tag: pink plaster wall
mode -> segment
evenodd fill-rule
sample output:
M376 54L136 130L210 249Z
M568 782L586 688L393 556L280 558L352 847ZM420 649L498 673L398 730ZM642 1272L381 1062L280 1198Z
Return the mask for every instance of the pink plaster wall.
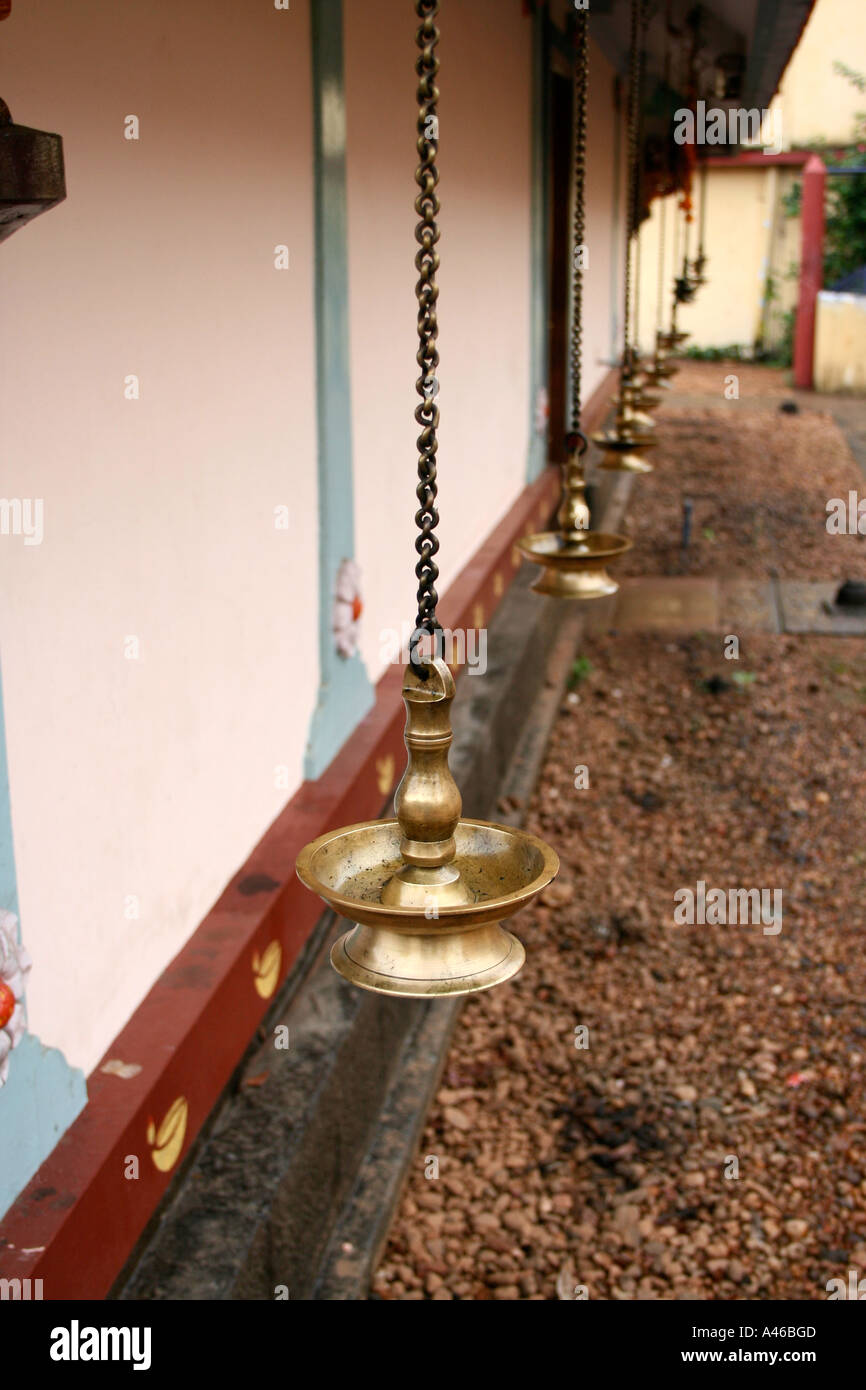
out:
M315 402L313 339L312 151L308 8L299 0L286 12L224 0L135 3L36 1L17 5L0 30L0 89L16 120L64 135L68 200L0 245L4 369L0 377L0 449L3 496L44 498L44 541L39 547L0 536L0 638L23 937L35 960L28 989L30 1027L79 1066L90 1068L298 783L317 678ZM274 245L290 246L291 270L274 270ZM290 531L275 530L274 507L290 505ZM140 376L140 400L124 400L124 377ZM140 117L140 141L123 139L127 114ZM139 638L141 659L125 660L124 639ZM126 918L129 897L139 898L140 918ZM284 765L289 788L277 786L277 766Z
M529 394L532 30L518 3L477 0L444 8L440 20L440 168L441 172L440 373L440 593L446 587L525 485L530 419ZM417 335L414 293L416 133L415 20L411 10L397 0L370 0L345 6L353 419L357 547L364 575L366 617L362 652L374 677L381 670L381 632L414 618L413 529L417 426L414 421Z

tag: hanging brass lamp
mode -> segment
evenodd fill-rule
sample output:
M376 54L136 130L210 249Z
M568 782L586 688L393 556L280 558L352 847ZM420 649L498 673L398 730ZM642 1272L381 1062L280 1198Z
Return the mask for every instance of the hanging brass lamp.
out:
M627 133L628 137L624 299L623 348L619 377L619 395L613 428L593 434L592 439L603 451L600 469L638 474L652 472L652 466L643 455L657 443L653 434L654 422L642 413L635 392L637 351L630 332L631 302L631 266L638 211L639 188L638 165L638 130L640 115L640 92L643 58L642 45L646 21L646 0L631 0L630 60Z
M635 401L638 408L642 411L651 411L658 408L663 399L660 387L650 379L649 368L645 368L642 372L635 387Z
M589 530L590 514L586 502L582 460L587 444L585 436L571 434L566 438L569 455L563 467L563 488L561 504L557 514L558 530L527 535L517 542L517 547L524 557L543 569L531 587L533 592L550 597L589 600L617 593L618 585L607 573L607 565L627 551L632 544L626 537Z
M675 351L692 336L686 331L677 329L677 317L679 306L684 303L690 303L696 291L690 275L689 260L689 214L682 208L684 233L683 244L683 258L681 271L675 278L670 330L661 336L663 345L668 351Z
M562 494L557 516L558 530L526 535L516 544L521 554L542 569L531 590L541 595L579 600L591 600L615 593L619 586L608 576L606 566L631 547L627 538L590 530L590 511L585 499L583 457L589 444L580 428L581 408L582 310L582 269L579 255L572 256L572 322L570 346L571 387L571 428L566 440L567 457L562 467ZM575 17L574 106L574 247L583 246L585 227L585 184L588 72L588 16L584 8Z
M622 398L624 406L624 416L627 424L632 426L641 435L655 430L655 420L646 412L639 368L635 366L628 369L625 375L622 387Z
M662 318L664 301L666 212L665 195L662 191L659 197L658 265L656 301L656 327L654 353L643 374L644 396L648 405L659 403L665 390L673 389L670 378L680 369L670 361L663 339Z
M650 365L645 372L645 379L654 388L660 390L673 390L671 379L679 370L678 365L670 359L668 349L665 344L665 334L659 329L656 334L656 342L654 354Z
M409 997L464 994L488 988L512 977L525 961L523 945L500 924L530 902L558 874L559 860L552 847L522 830L461 817L462 799L448 765L454 680L440 650L442 631L436 619L438 565L436 456L439 413L435 400L437 349L438 194L437 45L439 0L416 0L419 87L417 238L419 364L417 421L420 425L418 475L418 614L403 679L408 765L395 795L396 818L362 823L327 832L300 851L295 868L302 882L354 926L331 949L331 963L344 978L366 990ZM433 652L421 651L425 642L433 643Z
M672 317L672 326L669 332L662 335L662 345L669 351L674 351L687 341L690 336L689 332L677 329L676 324L676 309L678 304L683 301L676 299L674 305Z
M700 188L701 192L701 206L699 228L699 243L697 257L691 262L690 275L690 280L694 290L701 288L709 282L705 272L708 261L705 250L706 211L707 207L707 176L708 166L705 158L701 164Z
M635 152L634 159L630 246L634 246L633 303L633 337L629 344L627 321L625 331L625 343L620 375L620 414L627 430L639 436L652 434L655 428L655 420L646 412L642 389L642 367L639 348L640 281L642 264L639 220L640 188L638 160ZM645 53L641 46L638 71L637 121L639 127L639 94L641 90ZM644 15L642 10L640 20L643 34ZM634 141L636 150L640 140L636 137Z

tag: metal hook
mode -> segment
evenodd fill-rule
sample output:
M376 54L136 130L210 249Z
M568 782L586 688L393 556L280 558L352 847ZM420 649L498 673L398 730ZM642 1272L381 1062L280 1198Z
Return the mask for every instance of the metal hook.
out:
M429 663L418 656L418 648L425 635L431 635L434 645L433 658L438 657L444 660L445 648L444 630L435 618L422 625L416 626L410 638L409 645L409 663L412 668L421 679L426 681L429 677L431 669ZM439 650L436 649L438 639Z
M588 442L587 438L579 428L568 433L565 440L566 448L570 455L576 453L581 458L588 448Z

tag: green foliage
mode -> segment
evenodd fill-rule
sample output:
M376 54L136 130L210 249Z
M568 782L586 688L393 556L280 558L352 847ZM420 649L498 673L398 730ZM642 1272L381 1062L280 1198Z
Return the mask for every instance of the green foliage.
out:
M591 663L588 658L584 656L580 656L573 662L567 683L567 689L572 690L591 675L593 668Z
M764 347L759 344L753 347L735 344L718 347L709 347L703 348L692 346L685 349L682 355L693 360L713 362L733 362L756 363L783 367L791 365L793 330L792 325L786 343L785 337L778 346ZM792 315L786 314L782 317L786 320ZM786 322L786 335L789 328Z
M866 75L858 72L839 60L835 60L833 64L833 68L835 72L844 77L862 93L866 93Z
M751 361L755 360L754 350L738 345L727 345L729 346L700 348L696 346L688 346L682 355L694 360L715 362L732 360L737 361Z
M782 335L776 349L776 355L779 366L790 367L793 362L793 350L796 321L796 309L792 308L782 313Z
M802 208L802 181L797 181L782 195L781 205L784 216L789 219L800 216Z
M746 690L756 679L756 674L748 671L737 671L732 674L732 680L740 690Z
M829 286L866 263L866 174L829 176L828 183L824 268L824 283ZM833 162L839 167L860 166L866 163L866 112L857 112L851 144L845 150L832 152ZM833 68L860 91L866 93L866 76L836 60Z

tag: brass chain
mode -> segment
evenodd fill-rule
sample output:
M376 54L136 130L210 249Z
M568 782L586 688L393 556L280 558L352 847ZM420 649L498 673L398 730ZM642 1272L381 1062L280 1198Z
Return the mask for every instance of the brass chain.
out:
M440 629L436 617L438 568L434 558L440 547L434 531L438 523L436 454L439 413L435 398L439 390L435 371L439 365L436 274L440 262L436 248L440 235L437 221L440 205L437 191L439 176L435 161L438 151L438 88L435 81L440 63L434 51L440 35L435 22L439 7L438 0L416 0L418 56L416 60L418 112L417 147L420 161L414 177L419 188L414 207L420 219L414 235L420 247L414 259L419 278L416 287L419 347L416 356L420 371L415 387L421 399L414 416L421 429L417 442L419 451L417 497L420 505L414 519L419 530L415 545L419 558L414 571L418 580L416 632L410 645L410 657L415 666L417 645L425 631L432 636Z
M644 18L645 0L631 0L630 31L630 61L627 112L627 165L626 226L626 249L624 285L623 359L622 363L621 384L631 365L630 325L632 244L637 212L637 132L640 77L638 34Z
M656 317L656 329L657 339L662 330L662 324L664 293L665 244L666 218L666 194L659 192L659 216L658 267Z
M582 296L582 261L585 232L585 193L588 69L588 10L577 11L575 32L574 93L574 203L572 266L572 321L570 347L571 353L571 438L568 443L573 450L582 444L581 453L585 451L588 443L581 430Z
M706 158L702 161L701 168L700 184L701 194L701 206L699 240L699 253L703 258L705 247L705 239L707 196L708 166Z
M683 277L687 276L689 267L691 238L691 221L693 204L691 194L692 181L690 180L689 192L684 191L683 200L684 205L683 210L684 243L683 260Z
M631 363L633 368L637 365L639 354L640 303L641 291L641 229L638 221L633 239L634 243L634 277L632 325Z
M635 95L634 131L633 218L633 234L635 253L632 330L631 367L635 368L640 356L639 330L641 259L641 214L642 170L641 155L642 151L644 82L647 61L646 42L647 14L647 0L641 0L639 18L639 51Z
M701 163L700 186L701 207L699 225L699 238L698 253L694 265L694 270L699 281L703 284L703 272L706 264L705 243L706 210L707 200L707 163L705 158Z

